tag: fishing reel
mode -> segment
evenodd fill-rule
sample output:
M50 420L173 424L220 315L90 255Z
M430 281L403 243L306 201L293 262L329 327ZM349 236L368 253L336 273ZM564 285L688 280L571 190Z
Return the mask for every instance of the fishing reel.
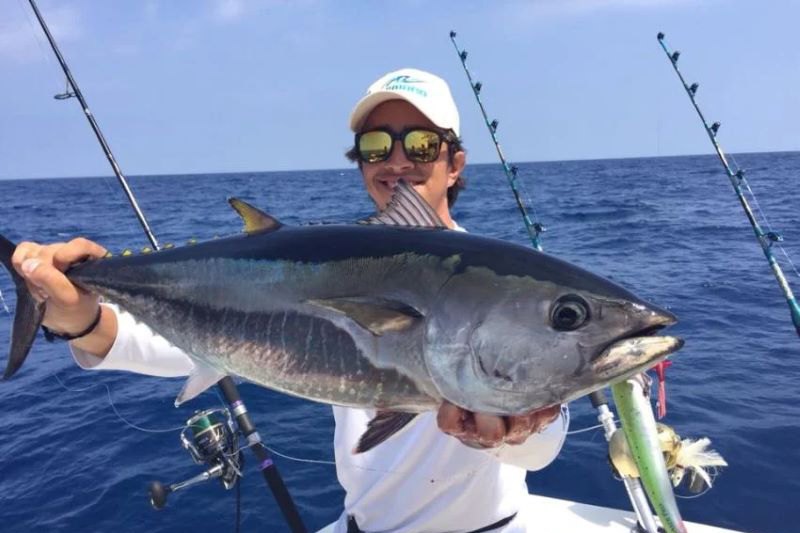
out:
M171 493L211 479L219 478L225 489L232 489L242 475L243 458L238 446L238 434L234 427L230 412L223 407L196 412L187 422L180 436L183 448L187 450L196 464L210 466L207 470L187 480L166 486L157 480L151 483L149 490L151 504L156 509L162 509L166 504L167 497Z

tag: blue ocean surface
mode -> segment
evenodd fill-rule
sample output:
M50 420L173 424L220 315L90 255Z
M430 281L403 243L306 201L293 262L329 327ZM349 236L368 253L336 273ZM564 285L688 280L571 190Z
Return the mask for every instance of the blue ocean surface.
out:
M795 518L800 496L800 341L791 324L787 306L718 160L710 156L520 164L520 175L547 230L542 241L547 251L615 280L676 313L681 321L672 331L687 340L668 372L668 422L682 437L708 437L729 462L711 491L699 498L679 500L685 519L748 531L771 533L800 531ZM109 532L233 531L236 495L212 481L172 495L165 511L151 509L146 488L151 480L173 483L201 472L181 448L177 430L195 410L221 405L213 391L177 410L172 405L183 380L145 377L123 372L86 372L75 366L66 345L38 341L21 372L0 387L0 531ZM352 220L373 211L356 169L341 170L135 177L130 181L156 235L164 244L237 233L241 224L224 199L234 195L264 208L286 223ZM114 180L109 178L0 181L0 232L13 240L61 241L82 234L116 251L148 244ZM304 460L331 461L333 422L329 407L281 395L247 383L239 387L264 440L277 452ZM527 476L532 492L606 506L629 508L623 485L613 478L606 460L607 448L600 429L571 435L557 460L545 470ZM782 232L789 257L800 263L800 153L739 154L737 158L775 230ZM469 166L467 187L454 209L456 220L472 232L526 244L526 233L499 165ZM276 456L276 461L308 527L313 530L332 521L341 513L343 494L331 464L298 461ZM286 526L248 453L242 495L242 531L282 531ZM572 403L572 430L596 425L596 414L586 398ZM7 350L12 319L0 306L0 351ZM0 289L12 310L14 298L10 277L1 275ZM798 291L800 280L779 249L775 251Z

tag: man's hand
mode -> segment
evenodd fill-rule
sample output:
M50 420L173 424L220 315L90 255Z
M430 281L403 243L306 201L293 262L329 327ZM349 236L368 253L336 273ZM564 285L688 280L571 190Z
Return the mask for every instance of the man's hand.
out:
M444 400L439 409L437 418L438 426L443 432L459 439L466 445L475 448L490 448L499 446L504 443L514 445L523 443L530 435L540 432L558 417L561 407L557 405L535 411L525 415L504 417L478 413L472 413Z
M23 242L18 245L12 257L12 263L15 269L25 280L35 299L47 302L43 324L56 332L73 334L83 331L92 323L98 311L98 296L76 287L63 273L70 265L88 258L98 258L106 255L106 250L98 244L83 238L79 238L66 243L43 245L31 242Z

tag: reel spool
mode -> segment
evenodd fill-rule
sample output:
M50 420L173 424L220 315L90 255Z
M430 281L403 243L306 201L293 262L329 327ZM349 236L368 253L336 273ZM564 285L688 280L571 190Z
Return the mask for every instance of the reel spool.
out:
M173 492L218 477L225 489L232 489L242 475L241 470L243 459L238 447L238 436L229 410L224 408L216 408L197 412L188 420L180 435L182 447L188 451L194 462L201 465L210 465L207 470L187 480L166 486L157 480L151 483L149 491L151 504L156 509L161 509L165 506L168 495Z

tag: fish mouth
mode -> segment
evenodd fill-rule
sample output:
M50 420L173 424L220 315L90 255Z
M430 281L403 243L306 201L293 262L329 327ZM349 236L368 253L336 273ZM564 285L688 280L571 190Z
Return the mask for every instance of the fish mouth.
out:
M633 332L626 333L615 338L609 342L601 352L597 359L602 358L607 351L627 340L638 339L645 337L654 337L662 330L677 323L677 317L670 312L663 309L659 309L656 311L652 311L644 318L643 323L640 328Z
M677 322L677 318L672 314L666 311L651 314L644 327L636 331L617 338L608 343L592 363L594 373L608 376L621 373L623 377L646 370L659 361L680 349L684 344L683 339L672 336L658 335L663 329Z
M607 370L607 366L616 366L626 360L636 359L641 362L640 366L655 362L668 356L681 348L684 343L683 339L671 336L660 336L650 335L629 337L615 342L605 348L598 359L596 368Z

